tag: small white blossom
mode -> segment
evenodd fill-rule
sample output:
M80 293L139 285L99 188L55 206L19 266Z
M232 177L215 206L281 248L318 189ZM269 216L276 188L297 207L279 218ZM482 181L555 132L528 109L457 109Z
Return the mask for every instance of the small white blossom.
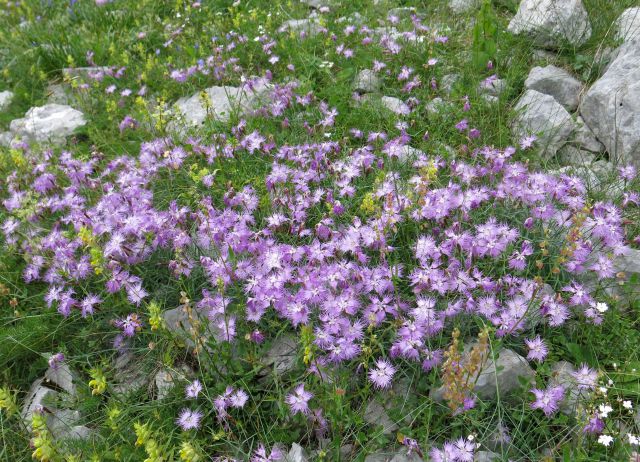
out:
M633 408L632 402L629 400L624 400L622 404L625 409L629 409L629 410Z
M640 439L636 436L632 434L628 433L630 434L627 434L628 440L630 445L638 446L640 442Z
M599 411L598 416L601 418L607 418L609 414L609 413L613 411L613 409L610 405L606 404L600 404L598 408Z
M602 302L597 302L595 306L596 310L601 313L606 313L604 312L608 311L608 306L606 303Z
M612 436L603 434L604 435L600 435L597 442L607 447L613 442L613 438Z

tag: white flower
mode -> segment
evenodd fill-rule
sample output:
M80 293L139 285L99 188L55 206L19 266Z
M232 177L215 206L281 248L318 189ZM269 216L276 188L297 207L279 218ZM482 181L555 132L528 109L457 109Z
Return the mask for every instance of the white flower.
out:
M630 400L626 400L622 402L624 409L632 409L633 407L632 402Z
M607 388L605 387L599 387L599 391L603 394L606 395L607 393Z
M598 415L600 418L604 418L608 417L608 415L613 409L612 407L607 404L602 404L598 406L599 411Z
M632 434L628 433L627 435L629 443L629 444L633 445L638 446L640 442L640 439L636 436Z
M598 302L595 306L596 310L601 313L606 313L604 312L608 311L608 306L606 303L602 302Z
M613 442L613 438L612 436L603 434L604 435L600 435L597 442L607 447Z

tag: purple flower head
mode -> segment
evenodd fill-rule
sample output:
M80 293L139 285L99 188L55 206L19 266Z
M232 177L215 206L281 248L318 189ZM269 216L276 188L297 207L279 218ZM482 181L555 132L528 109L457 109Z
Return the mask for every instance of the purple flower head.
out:
M589 368L586 364L582 364L579 369L571 373L572 376L576 381L577 388L582 389L595 389L597 384L598 376L598 372L595 370Z
M49 358L48 363L50 368L53 369L57 369L57 368L65 359L65 357L63 353L59 352L59 353L54 354Z
M188 398L193 399L197 398L199 394L202 390L203 389L202 385L199 380L194 380L191 384L187 385L185 389L185 396Z
M383 359L378 359L375 364L375 367L370 369L368 375L370 380L376 387L381 389L390 387L392 382L393 376L397 370L389 362Z
M548 354L548 349L546 345L539 335L535 338L530 340L525 338L525 343L529 351L528 350L527 358L528 360L542 362Z
M308 404L309 400L313 397L313 394L309 392L304 389L304 383L297 385L293 392L288 395L285 399L285 401L289 406L293 415L300 413L304 414L308 414L310 411Z
M534 388L530 391L535 395L535 400L531 405L531 409L541 409L547 417L555 413L559 408L560 403L564 397L565 392L565 388L562 384L557 386L551 387L544 390Z
M203 416L201 412L197 411L193 411L189 409L183 409L180 413L176 421L179 427L184 431L194 429L198 429L200 425L200 422Z

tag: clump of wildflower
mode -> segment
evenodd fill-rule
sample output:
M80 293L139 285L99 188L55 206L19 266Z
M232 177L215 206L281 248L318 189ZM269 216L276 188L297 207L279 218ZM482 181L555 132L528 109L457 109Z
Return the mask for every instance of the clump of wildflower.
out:
M47 462L57 460L60 458L59 453L52 436L47 427L45 414L41 411L36 410L32 416L32 427L33 437L31 441L31 444L34 449L31 457L42 462Z
M218 418L221 421L225 421L229 416L227 409L232 408L243 408L248 400L248 395L243 389L236 389L230 386L228 386L223 394L217 396L214 400L214 406L217 412Z
M309 414L309 407L308 402L314 395L310 392L306 391L304 387L304 382L295 387L294 391L286 397L285 401L289 406L293 415L300 413L305 414Z
M571 373L572 377L576 380L576 385L578 389L595 389L597 384L598 376L598 372L595 370L589 368L586 364L582 364L579 369Z
M391 363L383 359L378 359L375 364L375 367L370 369L368 375L371 382L378 388L382 389L390 387L392 382L393 376L395 374L396 370Z
M273 462L283 460L284 456L282 452L279 448L275 447L269 452L267 450L261 443L254 453L251 458L251 462Z
M535 395L535 400L531 405L531 409L541 409L547 417L555 413L559 409L560 403L564 398L565 392L565 387L562 385L557 385L543 390L534 388L530 391Z

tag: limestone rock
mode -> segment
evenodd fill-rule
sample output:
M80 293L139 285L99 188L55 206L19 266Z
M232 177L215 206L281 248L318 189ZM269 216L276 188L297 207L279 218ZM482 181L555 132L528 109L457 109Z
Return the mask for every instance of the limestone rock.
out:
M307 18L305 19L293 19L285 21L281 26L279 31L284 32L288 31L298 34L304 33L308 36L315 36L320 34L323 30L317 19L313 18Z
M544 157L549 158L555 155L559 148L564 145L576 127L570 115L563 106L558 103L552 96L543 94L534 90L527 90L517 103L515 109L518 113L512 126L514 137L519 138L533 134L538 135L538 144Z
M58 395L57 392L43 385L43 380L38 378L32 385L25 399L23 407L21 411L21 416L26 425L30 426L33 413L37 410L42 409L51 411L57 408L55 401Z
M232 113L236 111L240 114L246 114L257 105L261 98L263 98L269 89L269 85L263 82L258 82L255 86L249 87L216 86L208 88L204 90L210 103L209 112L203 103L201 91L189 97L180 98L175 104L177 109L182 115L185 121L188 125L195 126L201 125L207 117L212 117L217 120L224 122L228 121Z
M446 105L445 101L441 98L437 97L425 104L425 107L428 113L433 114L438 114L442 108L444 108Z
M558 158L561 164L566 165L574 165L578 166L590 164L596 160L596 155L591 152L583 150L571 145L566 145L558 151Z
M640 45L640 40L626 43L621 46L617 57L612 63L604 75L592 85L583 98L580 110L582 116L597 138L605 147L610 157L613 161L626 163L631 162L640 167L640 108Z
M445 91L446 94L451 94L455 85L460 79L460 74L447 74L442 77L440 81L441 88Z
M509 31L515 34L524 34L531 38L536 45L548 48L560 48L565 42L574 46L579 46L585 43L591 35L591 27L587 12L581 0L522 0L517 13L512 19L508 27Z
M263 362L265 366L272 370L279 375L284 374L291 371L295 368L297 359L298 343L294 335L285 335L274 340L272 344L265 354Z
M293 443L288 453L284 458L284 462L308 462L309 460L305 451L299 444Z
M56 410L47 416L47 426L55 440L69 440L88 439L91 434L91 430L85 426L77 424L81 421L81 415L78 410L64 409L62 410Z
M625 10L620 16L616 22L616 38L623 41L628 42L635 40L640 39L640 7L633 7Z
M500 456L490 451L477 451L474 455L474 462L496 462L500 460Z
M140 358L136 357L131 351L125 351L116 358L114 365L114 380L113 393L120 395L127 395L138 391L147 385L148 381L148 376L141 367Z
M382 82L379 76L372 70L368 69L364 69L358 73L354 81L353 86L354 90L361 93L371 93L379 91L382 85Z
M70 135L78 128L83 126L87 123L83 113L67 105L53 104L48 104L40 107L33 107L26 113L24 118L13 120L10 125L10 129L13 134L32 141L41 142L50 142L56 144L64 143L66 137Z
M406 449L393 450L395 449L382 449L370 454L365 457L364 462L421 462L424 460L416 454L408 455Z
M506 87L506 81L502 79L496 78L495 76L492 78L488 78L481 82L478 87L478 91L480 94L498 97L502 94Z
M598 141L593 132L587 125L582 117L578 116L576 120L577 128L574 133L571 141L581 149L595 153L600 153L604 151L604 145Z
M396 381L390 389L380 393L369 401L366 406L364 414L364 420L370 425L374 427L382 427L382 434L391 434L400 428L399 423L393 420L389 415L389 411L395 407L403 407L410 394L410 382L406 379L401 379Z
M12 101L14 97L14 94L10 91L0 91L0 111L3 111L8 108Z
M544 67L535 67L531 70L529 75L525 82L525 87L552 96L569 111L573 111L578 107L582 84L567 71L552 65Z
M399 115L408 115L411 111L409 107L401 100L398 98L386 96L382 96L381 101L382 105L392 112L393 112Z
M476 8L480 5L480 0L450 0L449 5L450 9L455 13L459 14L468 12Z
M53 384L73 396L75 396L77 392L76 385L74 381L74 376L69 366L65 363L61 363L54 368L49 367L45 373L44 377L45 381Z

